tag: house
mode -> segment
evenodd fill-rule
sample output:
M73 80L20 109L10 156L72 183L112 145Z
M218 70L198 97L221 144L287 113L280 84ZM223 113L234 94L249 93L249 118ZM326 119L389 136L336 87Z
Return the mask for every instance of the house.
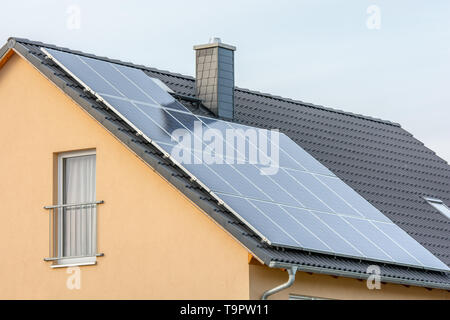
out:
M0 50L0 94L2 122L0 129L0 231L2 262L0 266L0 299L257 299L263 297L273 299L450 299L450 232L450 166L396 123L234 87L234 48L215 39L212 43L196 46L196 78L92 55L26 39L10 38ZM188 175L185 167L166 154L164 145L141 130L157 134L141 122L142 114L132 120L120 113L118 105L137 101L116 97L109 91L116 80L114 76L82 77L95 69L89 64L108 65L120 72L143 77L158 98L142 90L136 93L158 101L162 109L187 108L183 114L214 119L232 127L244 125L265 129L277 128L296 143L292 148L321 170L328 170L345 192L397 232L378 239L355 226L342 234L326 224L313 223L312 228L322 226L321 233L305 232L298 234L327 246L329 250L287 245L271 240L283 235L293 241L297 239L283 230L246 218L251 213L218 200L216 192L195 175ZM389 261L366 255L352 235L389 256ZM340 254L327 237L333 237L357 251L362 255ZM331 193L341 203L347 203L339 188ZM280 212L271 212L266 220L276 224ZM274 200L298 191L282 189L287 192L272 195ZM396 259L395 254L415 262L410 265ZM261 192L267 186L247 181ZM227 185L237 189L244 179ZM298 220L294 232L308 222ZM330 197L315 197L327 205ZM285 153L295 163L299 160ZM291 201L303 200L290 196Z

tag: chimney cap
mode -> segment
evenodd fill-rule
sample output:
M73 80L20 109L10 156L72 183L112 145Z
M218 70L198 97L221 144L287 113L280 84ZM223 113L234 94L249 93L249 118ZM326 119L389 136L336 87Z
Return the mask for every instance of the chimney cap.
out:
M208 44L198 45L193 46L194 50L207 49L205 48L221 47L230 50L235 51L237 47L223 43L222 42L220 37L211 37Z
M222 43L221 38L219 37L211 37L209 41L210 44L217 43Z

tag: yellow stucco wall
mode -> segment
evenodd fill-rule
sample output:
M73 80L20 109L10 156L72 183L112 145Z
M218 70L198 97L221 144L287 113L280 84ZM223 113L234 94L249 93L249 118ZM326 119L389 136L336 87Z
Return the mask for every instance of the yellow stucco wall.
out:
M269 300L288 299L290 294L294 295L330 299L358 300L359 299L450 299L450 293L445 290L432 289L432 290L420 287L407 287L402 285L381 283L381 290L369 290L365 281L355 279L318 274L314 274L302 272L297 272L294 284L289 288L269 297ZM279 269L272 269L252 262L250 266L250 299L259 299L266 290L280 285L288 280L288 273Z
M0 298L107 298L163 298L217 299L248 298L249 291L247 251L178 191L153 171L24 59L15 54L0 70L0 178ZM106 255L99 258L96 266L81 267L81 290L68 290L65 284L69 276L66 268L52 269L49 262L44 262L43 258L48 256L49 237L48 214L42 207L53 203L53 159L55 153L96 147L97 157L97 199L105 201L98 212L99 250Z

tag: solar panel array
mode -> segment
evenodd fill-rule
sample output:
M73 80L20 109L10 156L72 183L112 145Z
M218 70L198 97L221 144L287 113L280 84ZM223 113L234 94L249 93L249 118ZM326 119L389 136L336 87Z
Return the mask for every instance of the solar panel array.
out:
M44 52L85 87L103 101L126 122L167 155L264 240L274 246L286 247L369 260L450 272L449 268L325 167L285 135L280 133L278 141L271 132L259 129L267 138L267 143L279 147L279 166L277 172L271 175L261 174L268 164L250 163L250 149L240 149L224 139L225 147L244 163L229 162L228 155L214 154L216 162L206 162L201 152L210 146L198 129L200 123L202 130L213 129L224 137L231 130L244 139L248 145L256 143L245 133L253 128L212 118L196 116L165 91L163 86L139 69L56 50L41 48ZM180 161L186 158L173 156L178 147L179 138L173 136L180 128L192 136L191 161ZM223 164L216 163L221 156ZM263 153L269 158L269 152ZM260 150L262 145L256 145Z

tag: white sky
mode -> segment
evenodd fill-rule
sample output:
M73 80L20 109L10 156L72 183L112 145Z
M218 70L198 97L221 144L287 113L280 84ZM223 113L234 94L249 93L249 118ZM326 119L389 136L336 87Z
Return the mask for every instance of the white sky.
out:
M172 1L76 1L49 0L33 1L16 0L3 2L0 14L0 40L5 41L10 36L18 36L163 69L190 75L194 74L194 58L193 45L206 43L212 35L221 37L224 42L237 46L235 73L237 86L265 92L398 122L442 158L450 161L450 127L448 123L450 115L450 1L380 0L353 0L339 1L327 0L294 1L240 0L214 1L210 0ZM375 4L381 11L381 29L369 29L366 24L369 15L366 8ZM78 19L72 20L77 9L81 10Z

